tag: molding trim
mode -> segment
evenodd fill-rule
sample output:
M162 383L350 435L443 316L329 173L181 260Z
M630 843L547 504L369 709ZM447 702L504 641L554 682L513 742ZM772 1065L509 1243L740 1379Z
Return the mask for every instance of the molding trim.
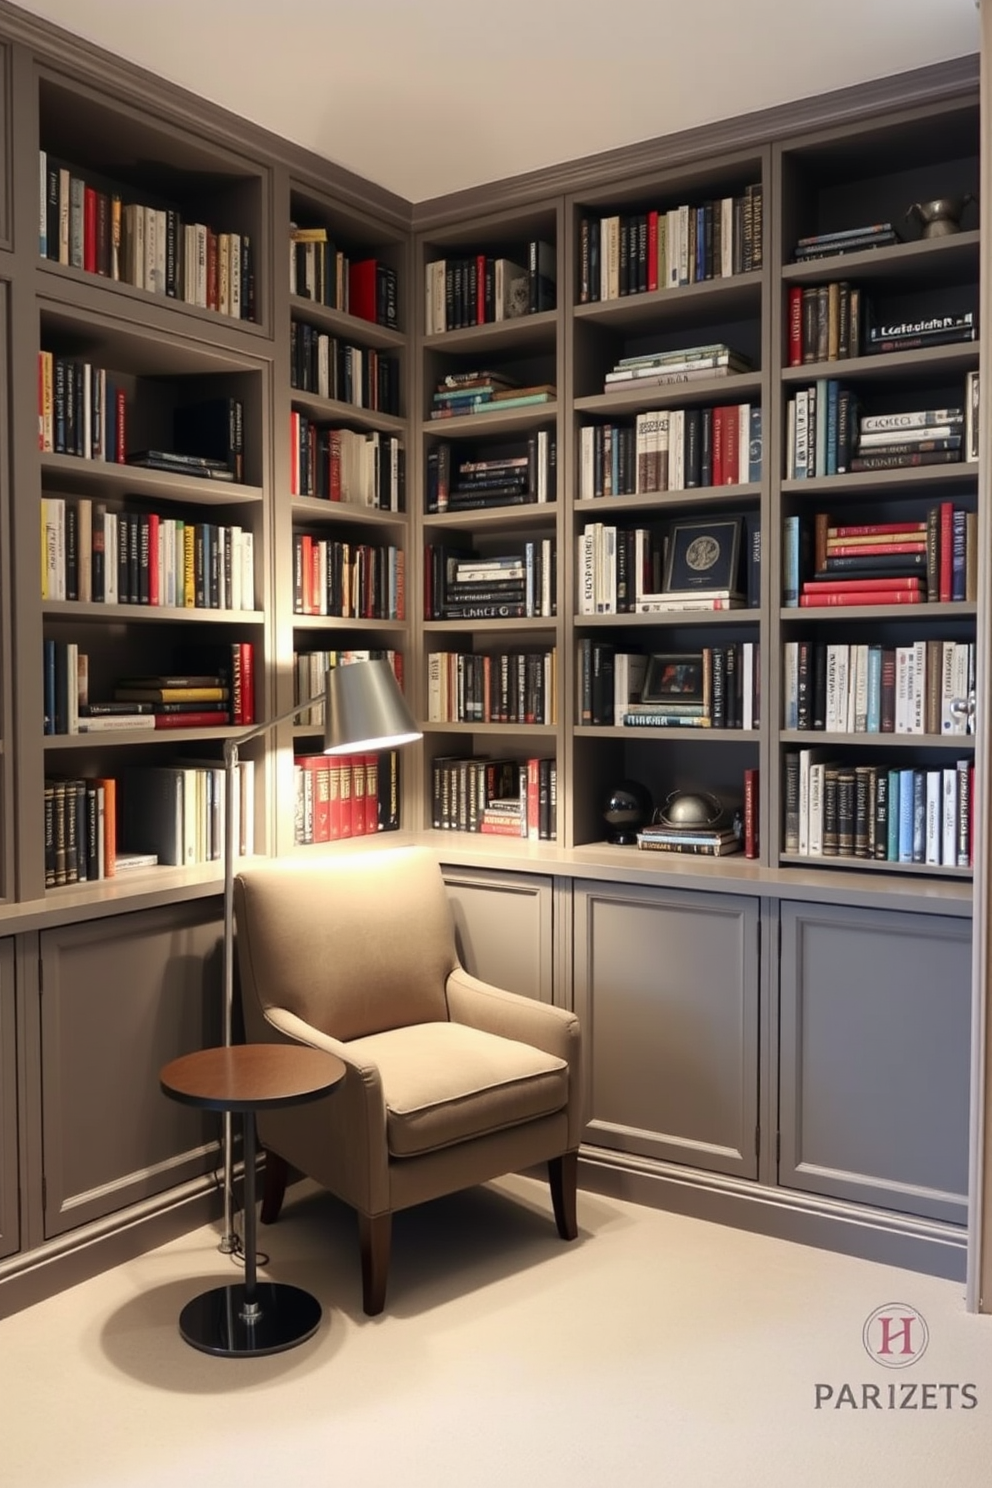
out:
M979 88L979 55L972 55L878 79L614 149L414 204L411 217L416 231L439 226L454 219L546 198L594 189L619 179L690 162L700 157L758 149L782 138L865 118L902 107L927 105Z
M656 1163L584 1146L579 1153L579 1183L581 1189L753 1232L961 1282L965 1279L967 1260L967 1232L962 1228L852 1204L685 1168Z

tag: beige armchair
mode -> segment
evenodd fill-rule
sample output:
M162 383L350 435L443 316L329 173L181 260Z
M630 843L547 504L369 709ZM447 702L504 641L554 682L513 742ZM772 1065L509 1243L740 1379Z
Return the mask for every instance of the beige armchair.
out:
M244 868L235 879L237 953L246 1035L249 1041L296 1040L337 1054L347 1065L347 1077L333 1094L313 1105L258 1113L259 1137L267 1157L262 1222L274 1222L282 1202L289 1163L343 1199L358 1212L365 1313L373 1316L384 1309L393 1212L540 1162L547 1162L555 1220L562 1239L575 1238L577 1157L580 1135L579 1024L573 1014L480 982L459 965L449 904L437 860L425 849L409 847L328 858L317 864L268 864Z

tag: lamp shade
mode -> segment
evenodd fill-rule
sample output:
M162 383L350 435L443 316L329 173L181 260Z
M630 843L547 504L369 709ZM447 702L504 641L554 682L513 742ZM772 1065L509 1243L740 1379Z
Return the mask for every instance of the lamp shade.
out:
M421 737L400 690L391 666L385 658L346 664L328 669L325 675L324 753L331 754L396 747Z

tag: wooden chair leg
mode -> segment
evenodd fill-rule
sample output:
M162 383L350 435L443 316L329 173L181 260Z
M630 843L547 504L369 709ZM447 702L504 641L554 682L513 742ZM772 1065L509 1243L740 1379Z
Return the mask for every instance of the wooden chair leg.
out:
M363 1296L363 1308L366 1315L375 1316L381 1313L384 1307L391 1248L391 1212L371 1217L359 1211L358 1217L362 1272Z
M288 1174L288 1164L281 1156L266 1149L264 1171L264 1188L260 1215L261 1223L266 1224L274 1223L278 1218L284 1198Z
M576 1197L577 1191L577 1152L571 1151L548 1161L549 1178L554 1214L558 1233L563 1240L574 1240L577 1236Z

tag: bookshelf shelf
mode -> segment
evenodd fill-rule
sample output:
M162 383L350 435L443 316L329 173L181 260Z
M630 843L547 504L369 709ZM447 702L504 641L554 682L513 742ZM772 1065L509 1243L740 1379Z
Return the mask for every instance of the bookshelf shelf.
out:
M407 427L404 419L355 404L325 398L293 388L290 395L293 407L313 420L323 423L350 426L378 431L382 433L405 436Z
M556 311L543 311L502 321L470 326L425 336L422 341L423 351L457 355L475 353L501 357L509 355L532 355L554 348L557 330L558 318Z
M576 413L591 415L620 415L631 414L647 408L662 408L708 404L727 404L761 400L762 380L759 373L686 382L678 382L629 393L601 393L582 396L573 400Z
M554 400L528 408L518 408L502 412L462 415L436 420L426 420L422 425L422 433L440 439L445 439L469 436L483 440L494 435L505 437L518 433L524 433L543 424L553 423L557 416L557 405Z
M626 296L619 299L576 304L572 311L576 324L633 330L640 334L652 331L671 330L708 324L714 317L723 320L748 319L760 313L764 276L761 269L673 288L665 288Z
M93 622L113 626L137 624L224 625L235 627L257 627L265 624L265 614L260 611L154 605L52 600L46 598L42 603L42 612L47 618Z
M977 340L959 345L918 348L906 351L897 351L782 368L783 383L802 383L828 376L842 381L875 382L918 383L940 378L960 376L963 381L964 372L979 364L979 346Z
M390 328L298 295L290 294L289 299L290 310L293 320L306 321L331 335L349 342L379 350L402 353L406 346L406 337L401 331Z
M785 263L781 270L783 283L821 283L831 279L871 282L877 280L925 282L932 284L952 284L967 276L976 276L978 271L980 235L977 229L969 229L950 236L913 241L880 248L819 258L809 263Z

